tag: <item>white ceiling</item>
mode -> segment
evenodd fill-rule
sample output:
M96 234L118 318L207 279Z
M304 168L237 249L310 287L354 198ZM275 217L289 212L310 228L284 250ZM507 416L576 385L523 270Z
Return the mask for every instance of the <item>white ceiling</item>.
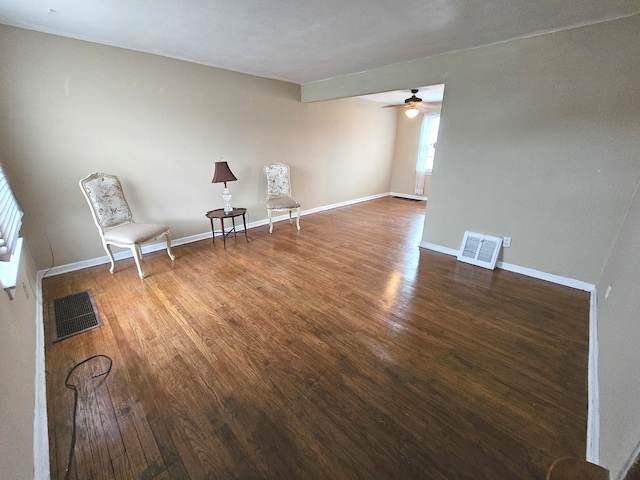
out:
M359 96L361 98L387 105L402 105L407 98L412 96L411 89L407 90L398 90ZM427 103L436 102L441 102L443 99L445 84L440 84L438 85L433 85L420 87L416 87L418 90L417 97L421 98L423 102Z
M0 0L0 23L189 61L270 78L303 84L410 60L613 19L640 13L640 0Z

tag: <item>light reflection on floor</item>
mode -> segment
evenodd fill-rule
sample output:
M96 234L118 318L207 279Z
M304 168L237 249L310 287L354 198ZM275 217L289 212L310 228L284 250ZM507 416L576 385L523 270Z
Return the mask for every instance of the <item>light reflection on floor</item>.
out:
M406 235L405 239L400 243L400 247L404 252L403 259L401 263L404 267L402 271L396 270L390 273L386 281L383 304L383 308L386 313L390 313L396 310L399 306L409 304L413 298L414 294L414 288L418 271L420 256L420 251L419 247L422 237L426 208L421 213L415 217L412 225L407 229L400 233ZM398 333L404 331L404 325L398 322L398 317L390 315L387 322L390 328Z

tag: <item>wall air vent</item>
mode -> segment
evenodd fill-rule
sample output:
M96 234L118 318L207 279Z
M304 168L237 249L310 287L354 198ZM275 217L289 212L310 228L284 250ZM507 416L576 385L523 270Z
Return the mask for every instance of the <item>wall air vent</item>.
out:
M461 247L457 259L461 261L493 270L495 267L502 243L502 237L498 237L466 231L464 235Z

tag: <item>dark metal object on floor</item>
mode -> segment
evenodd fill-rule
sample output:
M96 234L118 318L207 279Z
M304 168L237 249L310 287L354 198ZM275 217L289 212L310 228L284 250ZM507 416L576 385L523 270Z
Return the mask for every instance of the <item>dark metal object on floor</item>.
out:
M52 335L53 343L74 335L84 332L102 325L102 321L96 306L91 290L86 290L81 292L53 300L50 305L50 314L52 330Z

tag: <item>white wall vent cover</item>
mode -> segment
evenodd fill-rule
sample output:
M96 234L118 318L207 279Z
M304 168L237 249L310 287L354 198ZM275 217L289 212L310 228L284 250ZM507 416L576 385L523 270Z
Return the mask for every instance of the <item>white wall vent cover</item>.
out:
M502 243L502 237L498 237L466 231L464 235L461 247L457 259L464 262L487 268L493 270L495 267Z

